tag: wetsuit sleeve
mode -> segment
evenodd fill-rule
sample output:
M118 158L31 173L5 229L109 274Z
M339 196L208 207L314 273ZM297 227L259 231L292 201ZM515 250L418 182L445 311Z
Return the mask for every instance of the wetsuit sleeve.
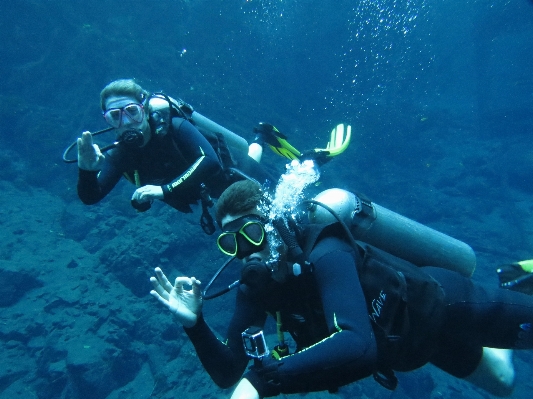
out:
M168 184L162 186L164 197L166 199L179 198L184 193L190 194L190 189L197 190L201 183L206 181L222 171L222 167L213 148L207 140L190 122L178 120L181 122L177 127L177 118L173 119L174 128L171 132L173 135L173 143L186 160L190 162L190 166L179 176L178 176Z
M244 351L241 334L245 329L253 325L260 326L264 324L266 317L266 313L260 310L249 301L243 293L239 291L237 298L235 312L230 323L227 334L227 338L225 343L218 339L202 317L200 318L195 326L185 330L191 341L203 366L216 384L222 388L228 388L235 384L241 377L246 368L249 360Z
M261 397L274 396L280 393L291 393L317 391L335 388L368 376L373 372L377 359L377 347L366 307L366 303L359 280L354 259L349 248L337 245L338 240L327 238L317 245L332 246L334 249L315 259L311 253L311 260L315 267L314 275L323 307L324 313L330 336L308 348L283 358L273 364L269 360L266 372L252 370L244 375L258 391Z
M101 171L90 171L79 169L77 189L78 195L80 199L84 204L89 205L95 204L105 197L115 186L122 176L122 171L112 159L112 153L107 154Z

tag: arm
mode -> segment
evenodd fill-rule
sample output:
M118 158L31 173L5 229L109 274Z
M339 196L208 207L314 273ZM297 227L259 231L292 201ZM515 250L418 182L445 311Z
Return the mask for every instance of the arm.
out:
M297 353L283 358L279 361L268 361L263 369L249 371L245 376L259 393L261 397L276 395L280 393L290 393L316 391L334 388L368 376L373 372L377 357L377 348L366 307L366 303L358 277L355 263L349 249L337 246L334 251L327 252L319 258L310 257L315 267L314 276L323 307L325 319L330 335L315 345ZM334 246L339 241L335 239L326 239L317 245Z
M241 377L249 362L249 359L244 351L241 333L247 328L253 325L262 326L266 319L266 313L262 311L252 303L248 299L240 290L237 294L235 311L228 328L227 339L223 342L216 338L214 334L202 318L194 328L184 330L191 340L204 367L216 384L222 388L228 388L235 384Z
M187 121L183 121L178 127L174 127L171 132L173 135L173 143L178 151L189 161L190 165L180 176L178 176L169 183L162 186L163 195L165 199L176 198L182 196L184 192L190 193L190 190L198 190L201 183L211 179L216 175L222 171L222 167L214 150L207 140L192 124ZM173 124L177 123L175 118Z
M164 200L178 199L183 197L199 199L198 195L201 182L205 183L222 171L222 167L215 152L210 144L207 140L191 123L180 118L175 118L171 121L173 125L168 134L171 135L170 145L172 145L180 158L190 166L178 176L172 176L173 180L168 183L161 186L151 185L145 185L138 188L133 194L131 199L141 203L157 199Z
M200 288L200 282L194 278L178 277L175 282L174 287L159 268L155 268L156 276L150 279L153 289L150 293L172 312L177 320L181 323L195 348L199 358L208 373L216 384L223 388L228 388L237 382L246 368L249 360L244 352L241 336L242 331L253 324L264 323L266 315L250 303L242 293L238 294L236 309L228 330L228 338L225 344L220 341L206 323L202 316L202 296ZM184 290L182 285L191 285L191 290Z

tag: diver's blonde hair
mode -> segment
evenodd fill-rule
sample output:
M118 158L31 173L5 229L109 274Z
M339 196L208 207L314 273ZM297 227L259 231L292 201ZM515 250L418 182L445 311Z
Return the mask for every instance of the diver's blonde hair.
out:
M145 90L138 84L132 79L120 79L111 82L101 91L100 95L101 107L104 112L106 110L105 105L108 98L112 96L127 96L135 98L142 105L148 96L150 94Z

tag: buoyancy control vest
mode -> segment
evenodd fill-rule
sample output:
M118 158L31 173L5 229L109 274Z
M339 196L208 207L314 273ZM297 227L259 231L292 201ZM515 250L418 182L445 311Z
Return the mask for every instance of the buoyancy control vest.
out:
M231 162L231 152L248 153L248 144L245 139L209 119L195 111L192 106L179 99L175 99L163 93L154 93L148 99L150 114L150 122L152 130L155 134L166 134L170 126L172 118L177 117L183 118L187 120L197 127L199 131L203 134L217 152L224 166ZM223 148L222 153L219 153L219 148Z
M378 345L378 362L374 375L377 382L389 389L394 390L398 382L392 370L407 371L420 367L428 362L434 351L434 342L439 331L440 315L443 309L444 293L438 282L420 268L410 263L363 242L356 242L354 248L358 257L356 261L358 274L365 298L368 313ZM309 225L301 232L299 241L303 241L304 253L307 259L321 238L334 235L342 239L344 233L339 222L328 225ZM314 252L315 256L320 257L324 254ZM327 252L327 248L321 247L320 251Z
M237 163L232 155L236 152L237 158L247 154L248 143L241 137L196 112L191 106L180 99L175 99L163 93L154 93L148 98L149 120L150 128L155 136L164 136L168 133L172 126L176 126L173 121L176 117L194 124L207 140L215 152L225 174L221 178L227 180L228 185L233 181ZM200 223L203 230L210 235L216 230L213 219L208 210L214 204L211 197L212 193L204 182L200 188L202 212ZM172 144L177 147L176 143Z

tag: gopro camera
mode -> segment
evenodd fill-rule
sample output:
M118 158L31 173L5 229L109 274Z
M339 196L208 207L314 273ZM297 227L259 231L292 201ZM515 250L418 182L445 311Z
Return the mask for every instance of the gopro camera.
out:
M265 340L263 331L258 327L253 326L246 329L242 334L244 349L247 355L252 358L261 359L269 354L269 350Z

